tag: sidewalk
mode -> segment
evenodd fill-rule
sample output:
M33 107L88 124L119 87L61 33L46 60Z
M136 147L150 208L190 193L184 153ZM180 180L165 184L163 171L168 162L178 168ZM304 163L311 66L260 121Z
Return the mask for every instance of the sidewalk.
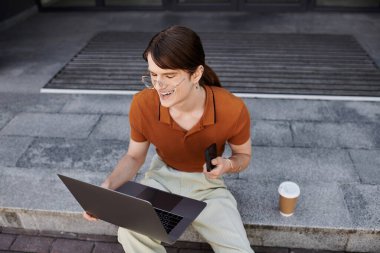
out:
M20 231L6 231L6 233L0 233L0 253L35 253L39 252L58 253L114 253L124 253L123 249L114 236L101 236L85 235L75 236L68 234L38 234L34 232ZM179 241L172 245L164 245L168 253L211 253L213 252L209 245L205 243L199 243ZM253 247L255 253L345 253L336 251L314 250L296 249L273 247Z
M225 31L309 33L353 34L380 67L380 14L299 13L295 14L189 13L132 12L128 13L49 13L39 14L18 25L0 33L0 113L0 227L50 232L115 236L117 227L101 222L92 225L81 218L81 209L55 174L60 173L90 182L99 184L111 170L128 146L128 114L131 97L112 95L74 95L42 94L38 92L60 68L78 52L95 33L105 30L146 31L158 31L172 23L188 25L198 31ZM380 246L380 139L380 102L262 99L245 99L252 118L253 158L249 169L241 174L226 176L226 182L238 201L240 210L251 244L255 247L285 248L287 253L293 249L328 250L354 252L380 252ZM284 180L292 180L300 185L302 194L295 215L289 218L282 217L277 210L277 187ZM190 228L182 237L181 241L204 243L198 234ZM2 236L0 240L15 241L15 236ZM138 175L137 181L148 167L147 163ZM154 150L150 149L147 161L152 157ZM189 252L181 248L180 253Z

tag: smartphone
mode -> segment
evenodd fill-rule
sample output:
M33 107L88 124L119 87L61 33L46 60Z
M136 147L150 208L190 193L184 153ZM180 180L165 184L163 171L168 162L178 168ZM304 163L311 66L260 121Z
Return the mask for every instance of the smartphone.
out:
M207 171L209 172L216 167L216 166L211 163L211 160L217 157L217 150L216 143L212 143L208 148L206 148L205 152L205 156Z

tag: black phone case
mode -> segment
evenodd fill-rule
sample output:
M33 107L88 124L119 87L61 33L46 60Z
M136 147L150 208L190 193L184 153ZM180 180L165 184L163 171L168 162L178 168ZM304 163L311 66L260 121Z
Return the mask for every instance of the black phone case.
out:
M217 166L211 164L211 160L217 157L217 152L216 143L214 143L208 147L205 151L205 156L207 171L209 172Z

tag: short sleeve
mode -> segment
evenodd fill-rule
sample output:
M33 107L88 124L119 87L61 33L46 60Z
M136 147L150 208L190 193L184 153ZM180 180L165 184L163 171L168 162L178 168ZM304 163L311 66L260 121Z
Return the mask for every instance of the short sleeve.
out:
M250 117L249 112L244 103L243 106L239 116L236 121L235 125L234 130L231 136L228 140L228 142L234 145L239 145L243 144L249 140L250 136Z
M147 140L143 133L142 120L142 114L141 109L139 103L139 97L135 95L132 100L130 108L129 116L130 128L130 135L131 139L137 142L143 142L147 141Z

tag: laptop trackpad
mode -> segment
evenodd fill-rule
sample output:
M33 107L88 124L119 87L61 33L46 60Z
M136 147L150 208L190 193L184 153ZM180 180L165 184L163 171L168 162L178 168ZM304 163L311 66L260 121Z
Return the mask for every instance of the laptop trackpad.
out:
M147 188L139 194L138 197L145 200L149 201L153 206L153 207L158 208L169 211L173 209L182 199L182 197L172 194L159 190L151 188Z

